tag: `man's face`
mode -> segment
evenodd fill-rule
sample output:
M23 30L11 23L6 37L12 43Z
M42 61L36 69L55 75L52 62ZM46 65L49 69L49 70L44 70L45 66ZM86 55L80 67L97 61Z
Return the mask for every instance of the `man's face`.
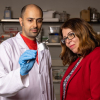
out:
M42 24L42 13L38 8L34 7L30 7L26 8L26 9L24 13L23 18L19 18L20 24L22 27L22 34L26 37L32 40L35 40L36 36L39 34Z

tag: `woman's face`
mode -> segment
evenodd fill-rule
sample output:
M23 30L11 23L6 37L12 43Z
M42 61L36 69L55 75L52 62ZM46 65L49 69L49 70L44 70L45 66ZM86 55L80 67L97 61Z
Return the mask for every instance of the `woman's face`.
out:
M68 48L74 53L79 54L78 52L79 42L79 38L75 35L76 36L69 40L68 38L67 38L65 43ZM66 28L62 29L63 39L64 39L69 35L67 34L74 33L71 29L68 28L64 29Z

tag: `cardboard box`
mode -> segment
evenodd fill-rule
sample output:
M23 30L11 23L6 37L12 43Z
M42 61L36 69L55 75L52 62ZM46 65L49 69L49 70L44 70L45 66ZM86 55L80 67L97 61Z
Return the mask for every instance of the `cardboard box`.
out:
M80 18L84 19L84 20L89 22L90 20L90 10L82 10L80 13Z

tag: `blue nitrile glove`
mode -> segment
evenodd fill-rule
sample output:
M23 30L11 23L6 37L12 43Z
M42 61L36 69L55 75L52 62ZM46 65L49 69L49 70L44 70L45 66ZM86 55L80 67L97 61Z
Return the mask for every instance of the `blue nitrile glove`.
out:
M35 62L37 51L35 50L27 50L20 56L19 61L19 63L21 68L20 71L20 73L22 76L27 75L33 66L33 65Z

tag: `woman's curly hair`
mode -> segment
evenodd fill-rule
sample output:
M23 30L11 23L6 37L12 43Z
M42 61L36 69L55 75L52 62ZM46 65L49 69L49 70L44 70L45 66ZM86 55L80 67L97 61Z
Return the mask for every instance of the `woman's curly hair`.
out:
M69 48L68 49L66 45L61 43L62 50L60 56L63 62L64 67L66 64L70 64L78 58L78 56L83 56L81 57L88 55L95 47L100 46L100 35L99 37L95 31L94 33L94 31L90 24L82 19L78 18L73 18L71 19L70 19L63 24L60 29L60 35L62 40L63 38L62 30L65 29L69 28L70 29L75 33L75 37L76 35L79 39L79 45L78 52L80 52L80 55L73 53Z

